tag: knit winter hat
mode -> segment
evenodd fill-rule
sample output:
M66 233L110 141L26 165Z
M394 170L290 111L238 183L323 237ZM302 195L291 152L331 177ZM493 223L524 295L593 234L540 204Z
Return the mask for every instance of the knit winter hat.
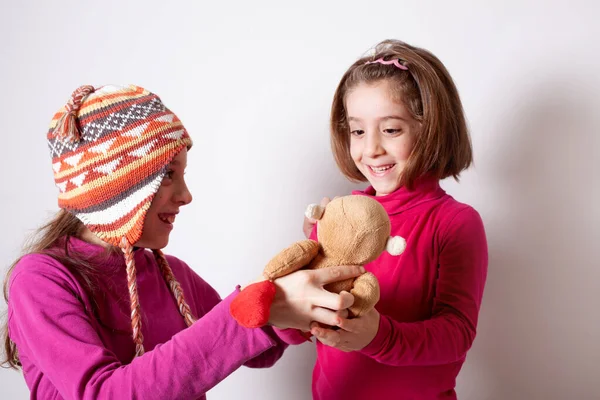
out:
M146 213L161 183L171 161L181 150L192 146L192 141L179 119L166 108L158 96L138 86L104 86L96 89L92 86L86 85L75 90L66 105L57 112L51 122L47 137L52 159L55 183L59 189L58 206L73 214L98 237L109 244L120 247L125 255L132 313L132 326L137 356L144 353L133 250L133 246L141 236ZM194 320L180 288L161 250L153 250L162 274L175 298L179 309L189 327Z

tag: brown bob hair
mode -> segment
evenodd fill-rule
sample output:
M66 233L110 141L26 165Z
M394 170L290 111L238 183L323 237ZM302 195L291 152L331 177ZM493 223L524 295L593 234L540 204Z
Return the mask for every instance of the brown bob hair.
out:
M332 149L337 165L345 176L353 181L363 182L367 180L354 163L350 154L350 135L345 104L346 94L359 84L373 84L384 80L390 83L393 91L392 96L405 105L414 119L420 123L421 128L415 138L415 144L403 171L400 184L410 189L414 188L415 180L425 175L442 179L452 176L457 180L461 172L473 163L472 147L460 98L453 80L445 67L438 58L428 51L397 40L386 40L379 43L374 50L374 54L360 58L346 71L338 85L333 99L330 124ZM381 58L387 61L396 59L409 70L403 70L394 66L377 63L365 64Z

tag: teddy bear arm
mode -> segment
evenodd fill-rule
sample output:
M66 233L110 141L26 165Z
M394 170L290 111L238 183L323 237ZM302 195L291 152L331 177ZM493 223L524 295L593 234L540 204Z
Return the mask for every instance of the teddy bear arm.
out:
M376 277L372 273L368 272L355 279L353 287L350 292L354 297L354 303L349 309L352 316L359 317L367 311L373 308L380 298L380 288Z
M318 254L320 246L316 241L310 240L303 240L293 244L279 253L268 263L263 272L263 274L266 278L271 280L291 273L300 269L310 263L313 258Z

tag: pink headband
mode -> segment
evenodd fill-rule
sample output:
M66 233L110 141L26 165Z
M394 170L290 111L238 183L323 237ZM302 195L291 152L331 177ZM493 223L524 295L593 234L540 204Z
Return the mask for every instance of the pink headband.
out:
M365 63L366 66L366 64L370 64L377 63L385 65L389 65L393 64L396 67L402 70L408 70L408 68L400 63L398 59L394 59L387 61L382 57L374 61L370 61Z

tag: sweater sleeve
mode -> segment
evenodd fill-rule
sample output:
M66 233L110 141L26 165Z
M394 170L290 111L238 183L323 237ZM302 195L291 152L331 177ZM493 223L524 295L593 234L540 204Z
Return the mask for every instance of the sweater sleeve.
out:
M235 292L217 304L192 326L174 335L171 339L125 365L120 363L114 354L103 345L80 299L72 277L58 267L38 258L36 263L13 274L10 287L9 312L9 333L21 356L37 366L53 385L39 386L38 396L42 398L56 398L58 394L66 399L129 398L153 398L186 399L199 397L242 365L276 345L276 341L263 330L241 328L229 314L229 305L238 292Z
M474 209L467 207L457 213L440 236L440 251L436 292L433 304L432 317L424 321L408 323L396 321L386 315L381 315L378 333L371 343L360 351L367 355L383 364L398 366L415 366L436 365L450 363L464 359L475 338L477 321L487 273L488 257L486 236L481 218Z
M309 340L302 335L300 330L291 328L289 329L280 329L275 327L273 330L280 340L288 345L296 345L303 344Z
M270 337L276 344L256 357L252 358L243 365L250 368L268 368L273 366L282 356L285 350L289 345L275 333L273 328L269 326L259 328Z
M199 305L199 309L210 311L222 301L217 291L205 281L188 266L182 261L176 258L169 256L169 263L172 265L180 264L186 269L195 302ZM274 331L272 327L262 327L262 331L272 339L277 344L269 349L261 353L256 357L250 359L243 365L250 368L268 368L274 365L282 356L288 345ZM239 284L236 289L236 295L240 290Z

